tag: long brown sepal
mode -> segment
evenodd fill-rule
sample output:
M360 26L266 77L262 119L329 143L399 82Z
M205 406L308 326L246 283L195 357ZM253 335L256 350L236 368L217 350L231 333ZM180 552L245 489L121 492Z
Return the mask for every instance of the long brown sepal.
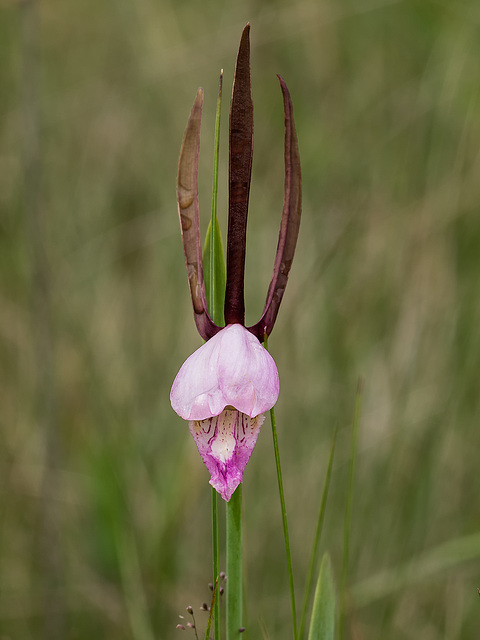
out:
M207 309L201 250L198 195L198 170L201 120L203 101L203 90L199 88L187 125L180 154L177 176L177 202L188 278L195 320L198 331L204 340L208 340L220 330L213 322L208 314Z
M283 95L285 119L285 179L283 212L272 278L269 287L263 313L259 322L248 329L261 341L271 333L285 289L295 250L300 225L302 196L301 191L301 171L298 144L293 115L293 108L289 92L283 79L278 75Z
M252 164L253 144L253 105L251 87L250 62L249 24L247 24L242 34L236 64L230 113L229 168L229 206L227 248L227 271L225 305L224 310L226 324L237 323L244 324L245 311L244 302L244 275L246 244L246 229Z

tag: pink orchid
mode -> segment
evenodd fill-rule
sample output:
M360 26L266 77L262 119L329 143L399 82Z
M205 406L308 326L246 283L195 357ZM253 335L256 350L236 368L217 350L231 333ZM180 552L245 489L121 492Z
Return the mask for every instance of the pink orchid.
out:
M253 150L253 107L251 90L249 28L248 24L244 30L238 52L230 114L229 208L227 246L227 271L224 312L226 327L219 327L212 320L207 309L201 250L198 199L198 163L203 90L199 89L187 126L180 156L177 179L177 197L182 237L195 321L200 334L207 342L187 359L176 376L170 395L172 407L180 416L189 421L190 430L203 460L211 475L210 483L227 502L243 478L243 472L255 445L266 411L272 408L278 398L279 388L278 372L273 359L261 343L272 331L286 286L298 235L301 211L301 186L300 163L291 99L284 81L279 77L284 100L285 122L285 187L283 212L273 272L262 316L256 324L246 328L244 324L244 273L246 246L246 230Z
M189 421L190 430L203 460L211 474L210 482L227 502L242 479L244 469L254 448L264 418L262 414L275 404L279 393L279 382L277 369L274 360L253 334L239 324L232 324L223 329L191 355L182 366L173 383L170 398L173 409L183 418Z

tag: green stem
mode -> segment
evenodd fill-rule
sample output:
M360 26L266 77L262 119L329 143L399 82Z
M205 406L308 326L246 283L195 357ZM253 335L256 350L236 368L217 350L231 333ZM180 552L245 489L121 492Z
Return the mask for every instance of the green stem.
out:
M242 623L242 486L239 485L226 506L226 564L227 572L226 595L226 623L227 631L226 640L237 640Z
M361 412L361 405L363 390L364 379L360 378L357 385L352 430L352 437L350 462L344 525L344 541L342 570L340 604L339 640L343 639L345 621L346 599L346 590L348 571L350 540L351 516L353 497L356 457L357 453L358 428Z
M213 583L215 584L218 579L219 573L219 530L218 507L218 493L212 486L212 545L213 567ZM214 636L215 640L220 640L221 629L220 620L220 599L215 597L214 606Z
M296 606L294 586L292 563L287 518L282 476L279 452L275 417L274 408L272 407L270 414L276 466L282 517L285 545L288 570L291 602L294 640L298 640L296 612ZM265 339L265 345L267 349L267 343Z
M274 410L272 406L270 413L275 458L278 484L281 507L283 528L288 571L292 613L292 619L294 640L298 640L295 593L289 535L287 517L283 487L283 483L280 459L276 426L276 422ZM264 341L264 346L268 351L268 340L265 332Z
M209 271L208 305L214 322L220 325L223 321L223 305L217 303L216 287L217 283L216 272L216 259L223 260L223 256L216 256L216 246L215 235L217 231L217 206L219 151L220 125L223 69L220 74L215 125L212 203L210 230L210 241L209 254L210 258ZM212 545L213 567L213 584L217 583L219 575L219 559L220 555L218 505L218 493L212 487ZM215 598L213 607L214 623L214 640L221 640L220 598Z

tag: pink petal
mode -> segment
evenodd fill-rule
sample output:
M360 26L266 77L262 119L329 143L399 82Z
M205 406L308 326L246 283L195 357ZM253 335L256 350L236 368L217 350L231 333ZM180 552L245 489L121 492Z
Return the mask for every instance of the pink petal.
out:
M273 359L260 343L258 339L240 324L233 324L224 328L190 356L182 366L176 377L171 390L170 398L173 409L186 420L203 420L220 414L226 406L232 406L250 417L254 417L270 409L276 402L279 392L279 382L277 369Z
M225 410L220 415L203 420L189 421L190 431L196 443L201 456L211 475L210 483L219 493L224 500L229 501L231 496L243 478L243 473L257 440L260 429L265 417L261 415L252 418L235 410Z

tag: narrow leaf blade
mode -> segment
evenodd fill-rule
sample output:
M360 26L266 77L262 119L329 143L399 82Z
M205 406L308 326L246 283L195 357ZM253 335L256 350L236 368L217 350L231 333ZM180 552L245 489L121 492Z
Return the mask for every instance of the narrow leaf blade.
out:
M325 553L322 559L315 594L308 640L334 640L335 634L335 620L336 598L330 558L329 554Z
M207 232L204 248L204 257L203 261L204 267L207 303L210 316L218 326L224 326L224 308L226 277L226 272L222 240L217 215L218 175L220 134L221 106L222 101L223 69L220 74L215 124L214 153L212 199L212 205L211 218Z
M317 553L322 532L328 494L330 485L338 427L336 426L332 439L322 495L315 534L311 554L305 587L304 598L301 617L299 637L302 638L309 604L311 599L313 584L313 579L317 558Z
M212 296L210 281L210 277L205 280L206 295L208 307L214 319L219 325L223 325L223 315L225 295L226 273L223 246L218 220L216 217L213 229L214 247L214 257L213 274L211 274L211 251L212 221L210 221L207 231L204 248L203 257L204 272L212 275L214 284Z

